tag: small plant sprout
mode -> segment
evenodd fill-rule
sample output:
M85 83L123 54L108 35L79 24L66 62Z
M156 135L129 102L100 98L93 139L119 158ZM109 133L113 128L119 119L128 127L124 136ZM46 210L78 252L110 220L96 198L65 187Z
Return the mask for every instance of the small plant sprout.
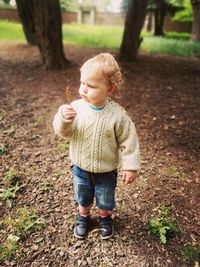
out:
M165 206L161 206L158 211L158 215L157 217L150 220L149 219L148 225L148 229L150 233L159 236L160 240L162 244L166 244L167 242L167 238L170 233L173 233L178 231L178 227L176 225L171 219L169 210Z
M6 154L8 150L8 144L0 144L0 155Z
M58 178L63 175L62 171L58 170L54 172L53 176L57 178Z
M170 174L175 177L177 178L184 179L186 178L186 174L182 171L178 170L179 169L175 166L171 166L170 169Z
M44 179L42 182L42 190L44 191L48 191L50 189L51 185L50 181L48 180L50 179Z
M37 118L37 124L40 125L44 125L46 123L46 119L45 116L39 115Z
M188 247L186 247L182 252L183 257L184 261L191 264L191 266L194 266L195 263L195 266L199 266L198 263L200 263L200 248Z
M4 186L8 187L6 186L17 184L15 183L19 180L20 176L18 172L14 169L10 168L12 169L10 169L6 172L4 177L3 180Z
M68 150L69 148L69 143L59 143L57 147L60 152L64 152Z
M19 208L14 215L6 217L5 219L0 222L1 229L2 228L6 228L4 230L20 237L25 236L31 231L34 230L40 230L45 226L45 222L44 219L38 216L35 209L34 208L30 209L24 208Z
M21 236L23 236L27 235L28 232L33 229L38 230L42 229L44 227L45 223L44 219L39 217L36 213L36 211L35 209L31 209L29 210L25 208L19 208L17 212L17 218L15 221L15 225L16 233L20 235Z
M17 243L20 238L17 236L10 234L7 238L0 246L0 262L2 259L2 261L6 260L10 260L14 258L15 258L16 252L18 248L19 247Z
M8 200L12 199L16 197L16 193L24 186L19 186L19 185L18 181L14 186L7 188L0 188L0 199L4 200Z

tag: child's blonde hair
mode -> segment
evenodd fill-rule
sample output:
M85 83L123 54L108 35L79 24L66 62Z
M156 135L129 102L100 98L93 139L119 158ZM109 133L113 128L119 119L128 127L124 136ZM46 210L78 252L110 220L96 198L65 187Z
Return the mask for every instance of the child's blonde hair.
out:
M101 53L88 60L84 63L80 69L82 71L86 68L87 68L89 64L98 64L98 68L102 71L102 73L107 80L118 89L123 80L122 79L122 74L118 64L112 55L108 53Z

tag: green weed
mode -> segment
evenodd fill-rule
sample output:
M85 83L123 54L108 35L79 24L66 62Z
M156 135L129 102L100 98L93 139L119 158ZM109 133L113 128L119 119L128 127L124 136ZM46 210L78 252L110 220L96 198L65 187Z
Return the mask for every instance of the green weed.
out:
M69 148L69 143L59 143L57 147L60 152L64 152L68 150Z
M74 218L71 217L67 219L67 224L70 226L74 224Z
M64 174L59 170L58 170L56 171L55 171L53 175L54 177L58 178Z
M44 125L46 122L46 118L44 116L40 115L37 117L37 125Z
M184 261L191 263L189 264L194 264L195 262L200 263L200 248L198 248L188 247L184 249L182 253Z
M6 154L8 150L8 144L1 144L0 147L0 155Z
M42 191L49 191L50 187L51 187L51 183L50 183L49 179L44 179L42 182Z
M178 169L176 166L171 166L170 169L170 174L175 177L178 178L185 179L186 178L186 174L183 172L179 170Z
M16 254L16 252L19 247L19 245L17 243L19 239L19 237L15 236L11 234L11 235L8 236L6 240L1 244L3 245L0 245L0 260L10 260L14 258Z
M5 187L6 185L6 187L10 185L16 184L16 182L20 179L20 175L19 174L17 170L16 172L16 170L12 168L8 170L5 174L4 178L3 179L3 183Z
M14 125L11 125L7 128L9 129L7 129L3 132L8 135L10 135L16 132L14 131L16 130Z
M19 185L18 181L14 186L7 188L0 188L0 198L3 200L8 200L12 199L16 197L16 193L24 186L19 186Z
M149 230L151 234L155 234L155 235L159 236L160 240L162 244L166 244L167 242L167 238L170 233L173 233L178 231L178 229L175 223L171 220L169 211L165 206L161 206L158 211L158 215L156 218L149 220L148 225L148 230Z
M5 227L7 231L11 232L11 233L21 237L21 236L25 236L32 230L40 230L45 226L45 222L44 219L38 216L35 209L19 208L16 213L15 216L11 217L10 216L6 217L2 222L1 220L1 227Z

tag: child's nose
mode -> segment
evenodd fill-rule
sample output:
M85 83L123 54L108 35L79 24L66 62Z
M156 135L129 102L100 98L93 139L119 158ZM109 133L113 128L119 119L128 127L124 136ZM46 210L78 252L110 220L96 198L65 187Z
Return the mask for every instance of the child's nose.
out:
M84 93L87 93L88 92L87 85L84 85L83 90Z

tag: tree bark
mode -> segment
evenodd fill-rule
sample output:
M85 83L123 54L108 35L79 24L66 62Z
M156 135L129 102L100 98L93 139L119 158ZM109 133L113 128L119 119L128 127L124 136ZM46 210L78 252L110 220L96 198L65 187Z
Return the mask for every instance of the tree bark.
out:
M192 7L193 11L193 18L192 29L192 33L191 40L195 41L199 41L200 43L200 0L191 0Z
M142 29L143 26L146 13L148 0L129 0L128 10L127 12L124 31L121 46L120 45L119 58L120 60L131 61L135 59L137 55L140 44L141 44L142 38L140 38L140 33Z
M156 36L160 36L164 35L163 29L165 14L166 16L166 9L164 0L158 0L156 4L157 4L157 7L154 12L155 23L154 34Z
M36 31L34 23L33 6L33 1L21 0L16 0L18 11L19 16L22 23L24 34L26 38L28 44L32 45L36 45L37 44L36 35Z
M47 69L61 69L66 67L69 63L67 59L65 58L64 53L62 41L62 24L61 13L60 9L59 0L17 0L18 3L20 3L25 11L22 15L26 14L30 11L31 15L31 19L33 23L35 31L35 36L36 44L39 48L44 68ZM25 19L22 19L23 26L26 21Z

